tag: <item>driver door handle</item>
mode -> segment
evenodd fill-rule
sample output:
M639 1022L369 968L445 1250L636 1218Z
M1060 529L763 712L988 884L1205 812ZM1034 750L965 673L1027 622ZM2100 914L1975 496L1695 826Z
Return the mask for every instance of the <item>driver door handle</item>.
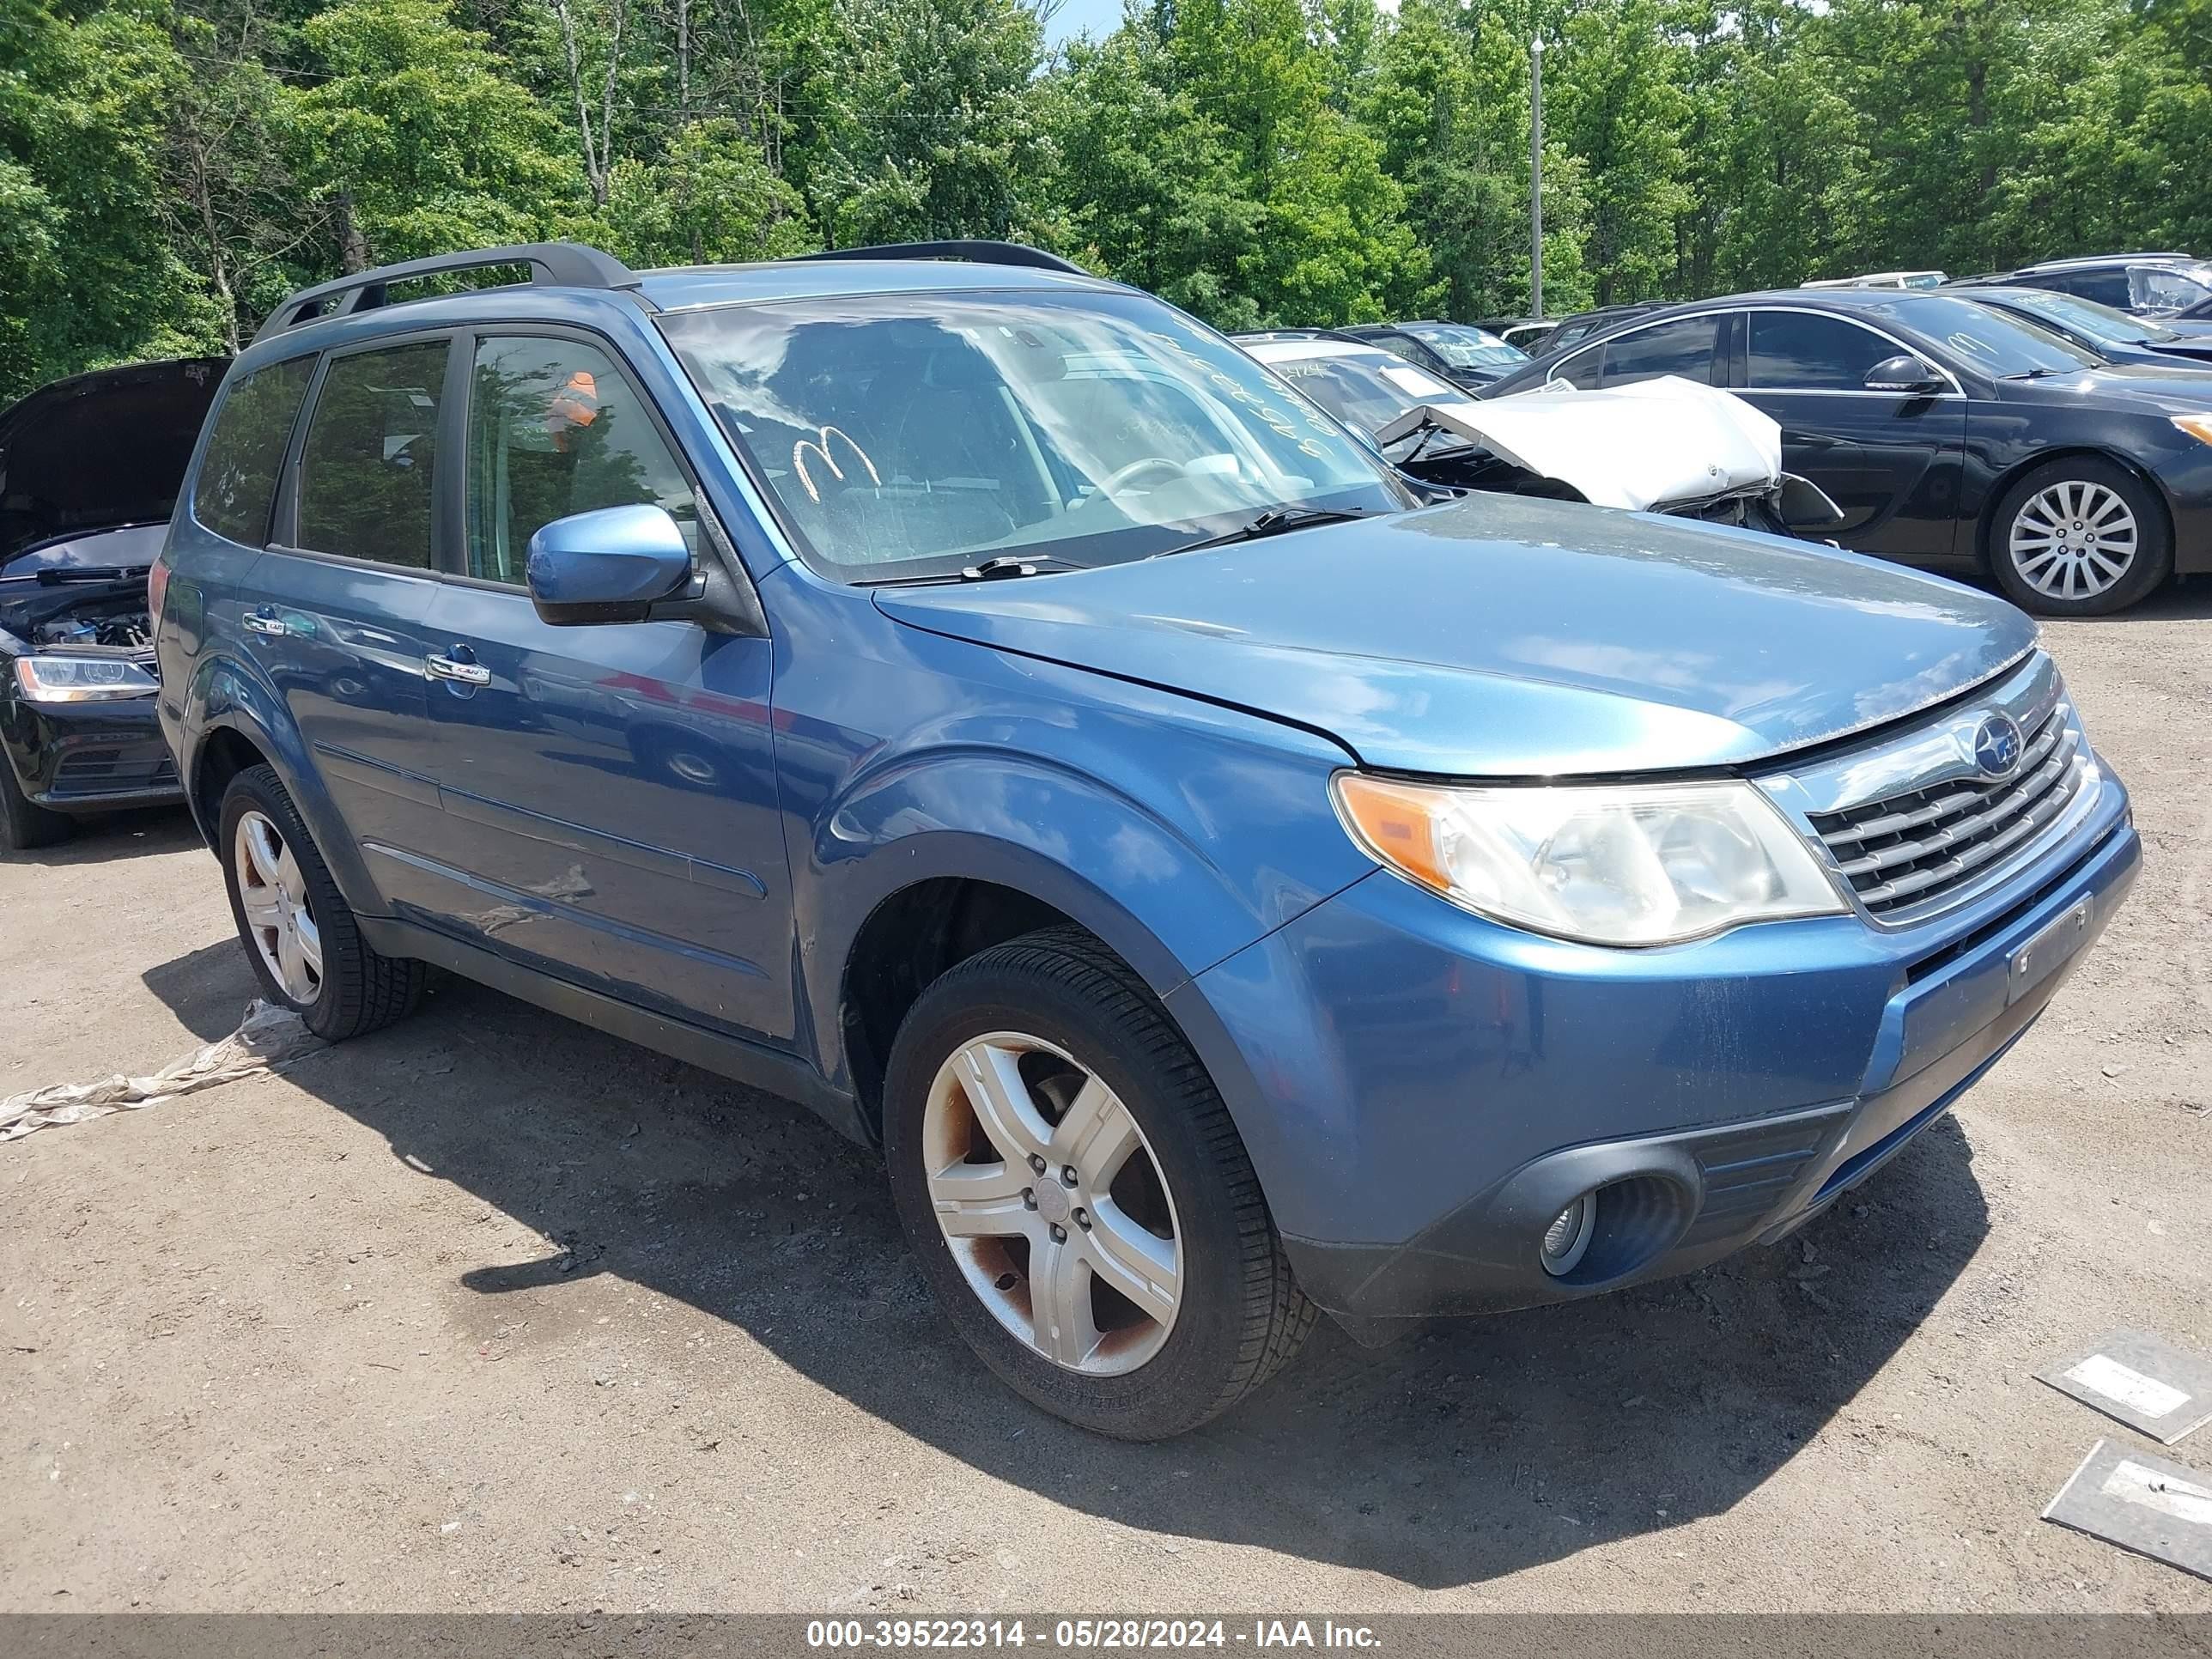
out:
M493 678L490 669L480 664L457 660L445 656L431 655L425 659L427 672L430 677L478 686L489 684Z

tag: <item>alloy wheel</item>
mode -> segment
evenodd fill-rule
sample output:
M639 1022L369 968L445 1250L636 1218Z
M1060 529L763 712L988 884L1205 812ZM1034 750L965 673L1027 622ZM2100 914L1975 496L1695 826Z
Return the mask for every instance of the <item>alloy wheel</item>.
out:
M2103 596L2124 577L2137 555L2140 530L2132 510L2120 494L2104 484L2084 481L2062 481L2036 493L2021 506L2010 530L2009 555L2021 578L2041 595L2063 601L2075 601Z
M1106 1376L1131 1372L1158 1354L1176 1322L1185 1267L1175 1206L1154 1153L1126 1105L1103 1079L1058 1048L1034 1036L1001 1031L968 1041L939 1067L924 1108L921 1142L930 1204L945 1242L973 1292L1010 1333L1058 1366L1083 1375Z
M248 936L272 977L294 1002L305 1007L316 1002L323 984L323 944L307 896L305 878L296 860L272 819L258 811L248 811L239 818L234 833L234 858L240 902Z

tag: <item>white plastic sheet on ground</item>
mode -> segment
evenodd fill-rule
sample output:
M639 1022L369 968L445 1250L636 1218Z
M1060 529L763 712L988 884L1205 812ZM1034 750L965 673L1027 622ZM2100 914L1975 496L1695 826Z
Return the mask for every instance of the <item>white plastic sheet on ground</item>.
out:
M95 1083L49 1085L0 1099L0 1144L20 1138L44 1127L71 1124L118 1111L142 1109L179 1097L269 1072L323 1045L293 1011L258 999L248 1005L238 1030L151 1074L132 1077L118 1073Z

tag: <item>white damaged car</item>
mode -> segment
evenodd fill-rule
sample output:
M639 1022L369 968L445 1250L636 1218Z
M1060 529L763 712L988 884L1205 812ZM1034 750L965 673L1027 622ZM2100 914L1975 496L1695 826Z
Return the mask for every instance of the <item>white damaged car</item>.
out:
M1440 489L1504 491L1686 516L1816 538L1842 514L1816 485L1782 471L1780 425L1750 403L1727 392L1674 376L1602 390L1579 390L1560 383L1503 398L1477 399L1381 349L1327 330L1237 336L1243 349L1379 449L1398 469Z

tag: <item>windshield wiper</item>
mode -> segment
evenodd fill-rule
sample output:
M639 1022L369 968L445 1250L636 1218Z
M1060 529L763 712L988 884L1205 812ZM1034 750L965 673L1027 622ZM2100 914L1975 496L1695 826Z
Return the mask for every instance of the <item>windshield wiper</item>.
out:
M854 585L866 587L931 585L1007 580L1084 568L1060 560L1044 556L1030 557L1002 554L957 571L866 580Z
M120 581L145 577L151 566L53 566L41 568L32 574L40 586L55 586L76 583Z
M1373 515L1366 510L1280 507L1268 509L1234 530L1166 550L1158 556L1233 544L1319 525L1358 520Z
M2009 381L2033 380L2065 373L2079 372L2075 370L2063 370L2046 366L2038 366L2027 369L2007 374L2000 376L2000 380Z

